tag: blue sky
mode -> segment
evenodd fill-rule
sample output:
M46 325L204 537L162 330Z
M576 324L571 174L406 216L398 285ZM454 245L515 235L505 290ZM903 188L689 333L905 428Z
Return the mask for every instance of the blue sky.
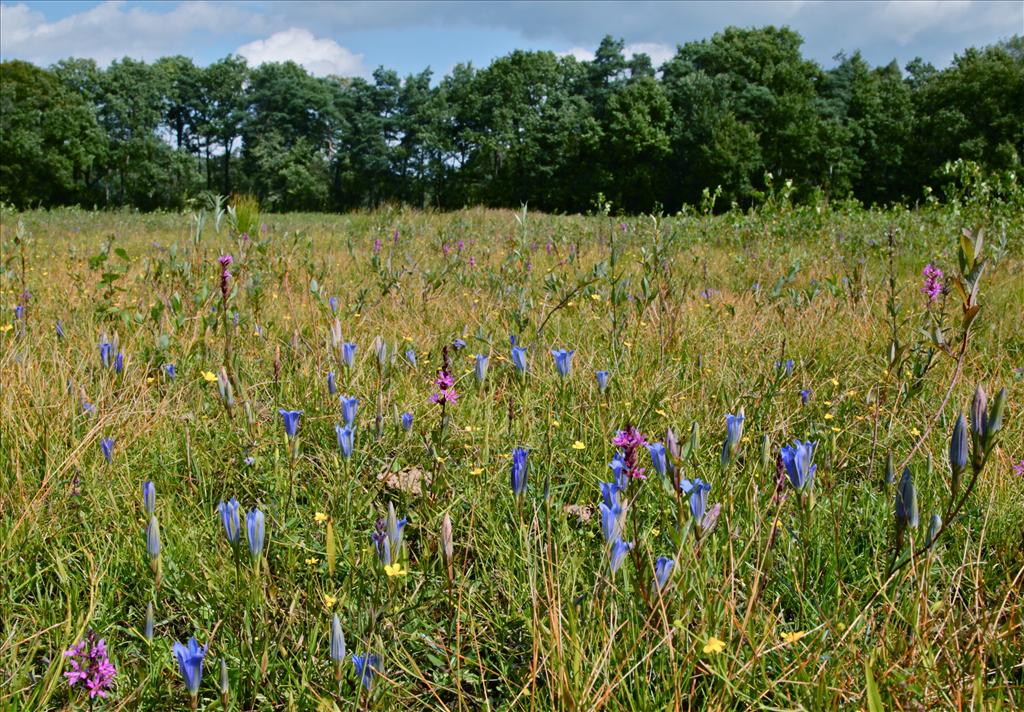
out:
M133 0L22 2L0 1L0 55L5 59L25 59L44 66L66 56L88 56L103 64L124 56L151 60L163 55L184 54L203 64L235 52L253 63L293 59L314 73L368 76L379 64L408 74L430 66L438 75L449 71L456 63L470 61L479 67L514 49L545 49L586 58L606 33L624 39L629 52L645 51L659 64L673 54L677 44L708 37L727 26L787 25L803 34L805 54L828 67L837 51L861 50L870 63L881 64L896 59L902 65L917 55L942 67L966 47L989 44L1024 32L1024 3L1020 0L943 0L836 2L805 0L710 2L457 2L424 0L419 2L281 2L161 1L137 2Z

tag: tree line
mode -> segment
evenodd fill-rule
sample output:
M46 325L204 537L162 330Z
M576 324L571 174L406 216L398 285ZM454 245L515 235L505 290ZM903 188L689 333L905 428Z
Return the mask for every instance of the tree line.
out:
M435 83L430 69L404 77L381 66L371 78L315 77L293 62L249 66L234 55L202 67L179 55L147 63L126 58L102 69L89 59L65 59L45 69L19 60L0 63L0 200L18 206L134 206L141 209L179 208L203 194L251 193L272 210L342 210L395 202L442 208L529 205L540 210L574 212L592 209L598 194L624 212L675 211L717 189L720 205L756 203L772 181L790 181L796 197L854 198L868 205L918 201L948 160L970 159L989 171L1018 171L1024 154L1024 38L1017 36L991 47L967 49L941 71L922 60L871 67L858 52L839 56L828 70L801 55L801 35L787 28L729 29L705 40L686 43L658 69L644 53L626 57L623 41L605 37L590 62L545 51L515 51L480 69L461 63Z

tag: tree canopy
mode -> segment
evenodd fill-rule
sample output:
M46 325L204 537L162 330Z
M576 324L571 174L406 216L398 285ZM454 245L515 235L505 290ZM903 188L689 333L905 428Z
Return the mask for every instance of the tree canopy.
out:
M67 59L45 69L17 60L0 63L0 200L19 206L70 204L173 209L204 193L253 193L272 210L345 210L393 201L442 208L529 205L547 211L585 211L599 194L623 212L671 211L699 202L704 189L719 190L724 204L755 202L771 181L790 181L796 197L854 198L866 203L916 202L948 161L964 157L989 170L1019 171L1024 153L1024 39L1018 36L994 46L967 50L941 71L917 59L907 65L870 66L858 52L839 56L829 70L802 56L800 35L786 27L753 29L730 28L706 40L685 43L659 68L644 54L626 57L624 41L606 36L589 62L544 51L515 51L480 69L464 63L436 80L430 70L404 77L381 66L370 78L316 77L292 62L251 66L232 55L202 68L183 56L164 57L151 64L126 58L101 69L91 60Z

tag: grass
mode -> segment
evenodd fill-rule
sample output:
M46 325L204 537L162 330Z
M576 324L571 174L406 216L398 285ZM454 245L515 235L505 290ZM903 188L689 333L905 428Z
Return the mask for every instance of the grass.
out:
M1024 705L1023 480L1011 467L1024 457L1021 216L990 206L877 211L780 205L746 214L619 219L475 210L439 215L394 209L347 215L263 215L265 229L245 240L217 216L60 211L2 215L4 333L0 334L0 709L84 709L89 700L66 684L64 651L92 629L105 638L118 671L111 694L98 708L185 709L191 704L170 649L193 636L208 648L198 707L218 710L220 661L227 663L230 709L821 709L1014 708ZM976 383L1008 395L1000 438L959 512L930 551L918 553L893 573L895 487L884 482L886 454L909 460L922 523L907 535L919 549L933 513L950 511L948 443L956 413L968 410ZM601 530L599 481L611 479L612 437L629 422L651 441L664 441L669 426L693 448L678 466L712 485L707 504L722 504L717 526L698 539L687 504L640 450L650 478L628 485L625 536L636 545L613 576ZM963 313L955 290L929 307L920 291L922 269L930 260L954 276L960 230L983 221L987 229L978 313L959 370L955 358L939 353L922 373L934 323L955 346ZM267 516L263 556L251 563L244 534L237 560L221 526L216 505L231 497ZM776 492L776 455L795 439L817 441L813 508L787 485ZM369 537L390 502L407 521L401 575L387 576ZM349 653L380 655L382 670L366 690L347 659L338 684L327 641L333 613L339 617ZM340 456L335 431L342 409L325 385L328 371L359 403L353 456ZM147 554L141 483L153 481L162 543L159 587ZM444 409L429 400L445 346L460 397ZM729 468L720 465L726 413L745 412L743 439ZM229 303L231 344L226 365L218 255L232 253ZM528 489L520 500L509 491L511 450L529 448ZM352 369L339 365L331 345L332 295L343 338L359 345ZM204 372L214 373L229 365L235 398L230 413ZM98 345L104 332L124 355L123 373L101 366ZM509 334L529 347L529 372L521 378L510 363ZM676 560L667 588L651 586L655 556ZM576 349L569 377L556 375L550 348ZM295 440L285 439L279 408L304 410ZM440 531L446 513L452 522L453 561L445 563ZM491 355L483 386L473 376L475 353ZM418 494L385 482L391 472L421 486ZM11 316L23 290L32 292L23 320ZM155 608L155 637L144 636L147 603ZM888 360L893 333L904 350L893 369ZM611 371L607 394L598 392L596 369ZM112 463L100 451L102 437L115 438ZM378 337L388 349L381 367L373 344ZM406 410L415 416L409 434L399 424ZM791 376L775 367L792 358Z

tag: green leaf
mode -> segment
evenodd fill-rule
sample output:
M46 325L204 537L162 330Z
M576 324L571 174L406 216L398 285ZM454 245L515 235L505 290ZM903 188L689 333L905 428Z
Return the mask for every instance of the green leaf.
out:
M869 712L884 712L884 707L871 668L870 662L866 662L865 667L866 689L865 694L867 705Z

